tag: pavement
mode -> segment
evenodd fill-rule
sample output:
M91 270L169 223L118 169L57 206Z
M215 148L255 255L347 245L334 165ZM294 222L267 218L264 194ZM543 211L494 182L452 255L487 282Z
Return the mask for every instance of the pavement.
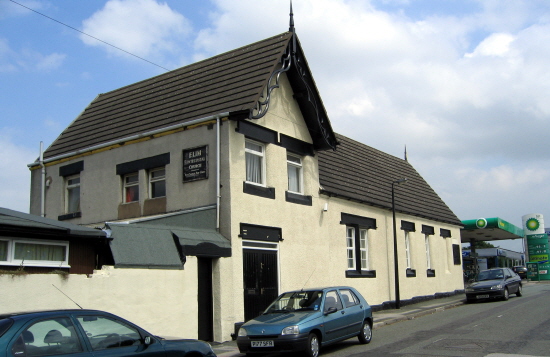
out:
M439 298L403 306L399 309L389 309L373 312L373 320L374 318L373 330L398 322L408 320L435 313L459 306L465 304L465 295L460 294L451 297ZM244 356L244 354L240 354L235 340L221 343L211 343L213 349L218 357L223 357Z

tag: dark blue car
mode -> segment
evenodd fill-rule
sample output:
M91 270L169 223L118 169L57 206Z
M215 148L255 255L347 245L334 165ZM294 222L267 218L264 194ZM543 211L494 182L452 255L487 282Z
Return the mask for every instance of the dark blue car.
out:
M166 356L182 356L194 357L201 356L216 357L209 344L195 340L168 340L153 335L132 323L110 313L94 310L56 310L50 311L31 312L7 314L0 314L0 357L30 357L53 356L75 357L128 356Z
M281 294L261 315L243 324L238 333L237 344L241 353L251 354L256 353L305 351L308 357L317 357L321 347L356 336L361 343L369 343L372 338L372 326L373 322L371 309L367 302L358 291L350 287L327 287L327 288L292 291Z

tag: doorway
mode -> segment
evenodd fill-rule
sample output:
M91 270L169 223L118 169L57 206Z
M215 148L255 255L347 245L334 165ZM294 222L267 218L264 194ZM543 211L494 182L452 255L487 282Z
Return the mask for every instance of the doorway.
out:
M243 249L243 267L244 289L244 308L245 322L260 315L278 295L278 255L277 251L254 249Z
M214 341L213 330L213 300L212 277L212 259L208 258L203 258L197 257L198 281L198 339L205 341Z

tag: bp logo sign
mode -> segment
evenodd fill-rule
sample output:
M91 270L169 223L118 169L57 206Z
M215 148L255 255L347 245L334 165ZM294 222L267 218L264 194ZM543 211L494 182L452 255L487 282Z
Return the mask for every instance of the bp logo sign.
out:
M526 222L525 224L527 229L530 231L537 231L540 227L540 222L535 218L529 218Z
M484 218L478 218L476 222L476 227L480 229L483 229L487 227L487 220Z

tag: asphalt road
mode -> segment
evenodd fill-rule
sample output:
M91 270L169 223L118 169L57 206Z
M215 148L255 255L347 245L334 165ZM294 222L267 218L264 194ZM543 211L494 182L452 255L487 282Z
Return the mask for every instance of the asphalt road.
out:
M344 356L348 357L371 356L452 356L460 357L505 356L550 356L550 284L530 284L524 288L522 297L511 296L508 301L499 301L479 302L464 305L436 313L382 327L374 331L373 340L369 345L360 345L356 339L351 339L321 350L321 356L326 357Z

